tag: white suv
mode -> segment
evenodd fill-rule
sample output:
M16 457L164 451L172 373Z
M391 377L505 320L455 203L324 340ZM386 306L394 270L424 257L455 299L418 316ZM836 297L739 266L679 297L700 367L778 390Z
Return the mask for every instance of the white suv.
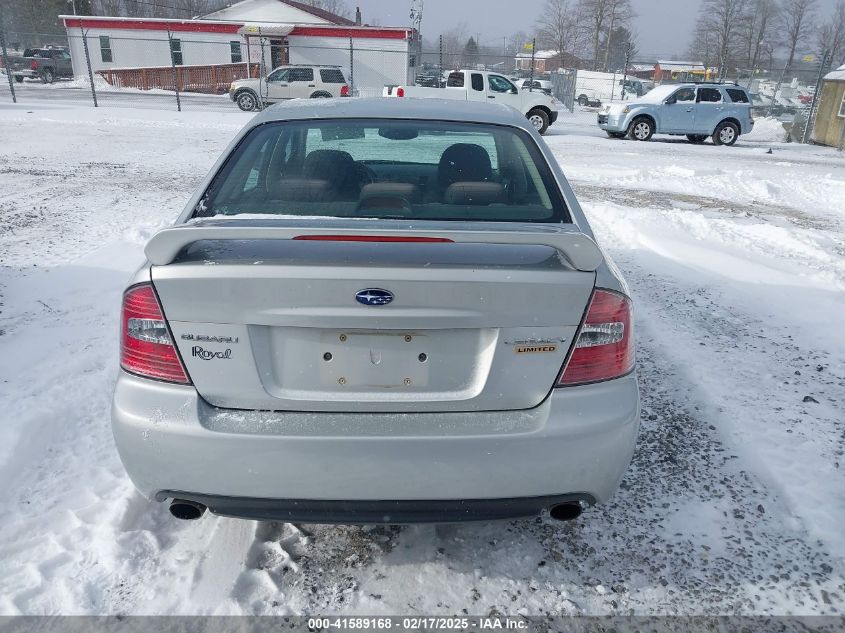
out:
M350 89L340 67L332 66L287 65L275 69L265 78L261 78L237 80L230 85L229 92L230 97L241 110L248 111L258 110L269 104L284 100L299 98L326 98L350 96Z

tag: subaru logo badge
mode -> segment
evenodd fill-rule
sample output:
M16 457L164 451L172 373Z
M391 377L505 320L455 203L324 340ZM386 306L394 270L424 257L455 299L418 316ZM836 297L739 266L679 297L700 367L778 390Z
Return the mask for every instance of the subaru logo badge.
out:
M360 303L367 306L381 306L386 305L392 302L395 296L390 292L386 290L374 288L367 288L359 291L356 295L356 300Z

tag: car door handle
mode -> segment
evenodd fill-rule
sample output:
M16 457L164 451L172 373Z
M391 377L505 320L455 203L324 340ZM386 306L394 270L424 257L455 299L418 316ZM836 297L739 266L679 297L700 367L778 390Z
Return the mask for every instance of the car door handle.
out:
M492 95L488 95L487 98L490 99L495 99L496 97Z
M685 111L688 112L693 112L694 109L693 108L689 108Z
M315 84L309 84L308 87L316 87Z

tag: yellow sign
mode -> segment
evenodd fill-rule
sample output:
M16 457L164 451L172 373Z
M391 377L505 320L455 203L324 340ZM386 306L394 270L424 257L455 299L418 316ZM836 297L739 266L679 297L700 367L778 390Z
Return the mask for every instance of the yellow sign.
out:
M809 62L813 62L815 60L815 56L812 54L808 54L810 55L806 55L803 57L803 61L809 63Z
M534 45L531 43L525 43L523 47L526 50L532 50L534 49Z

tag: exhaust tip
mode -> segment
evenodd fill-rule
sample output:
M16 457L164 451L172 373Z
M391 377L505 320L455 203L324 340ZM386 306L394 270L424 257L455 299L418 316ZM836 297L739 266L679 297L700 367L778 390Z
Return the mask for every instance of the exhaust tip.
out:
M189 500L173 499L170 504L169 509L172 516L181 520L196 520L200 519L207 509L205 505Z
M582 505L578 502L572 502L570 503L565 503L552 506L549 511L551 518L560 521L570 521L578 518L582 512Z

